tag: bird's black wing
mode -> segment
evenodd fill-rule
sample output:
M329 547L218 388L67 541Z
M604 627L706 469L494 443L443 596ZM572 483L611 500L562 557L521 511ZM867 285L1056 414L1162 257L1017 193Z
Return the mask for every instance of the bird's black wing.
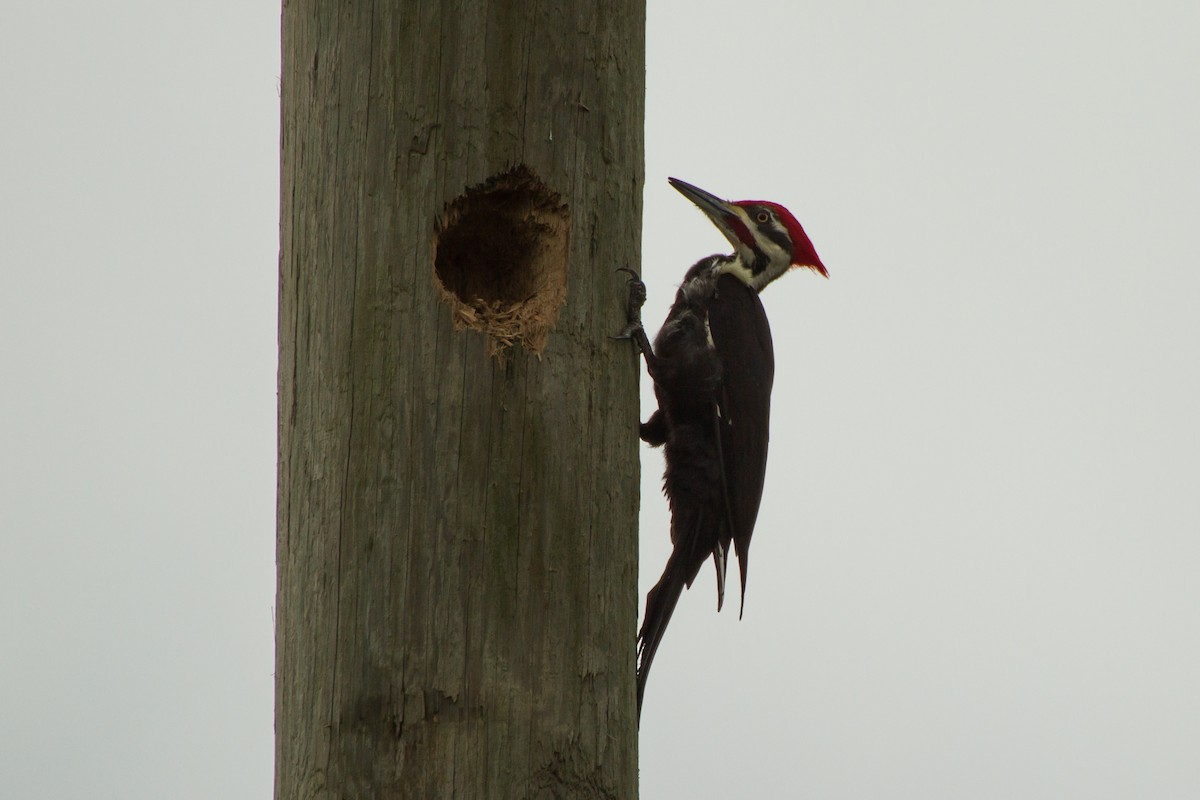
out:
M723 367L722 384L718 394L720 442L733 543L739 562L743 610L750 541L760 505L765 476L769 435L770 398L774 371L773 345L768 321L758 293L733 276L726 274L719 278L715 295L708 306L708 321L714 346ZM728 539L721 543L728 551Z

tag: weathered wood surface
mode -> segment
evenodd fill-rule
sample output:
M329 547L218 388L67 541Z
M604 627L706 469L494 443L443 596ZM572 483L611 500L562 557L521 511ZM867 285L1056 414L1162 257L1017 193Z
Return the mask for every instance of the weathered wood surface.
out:
M631 797L636 795L634 664L638 474L636 363L632 348L605 338L623 325L624 284L613 268L640 263L645 6L642 0L578 0L574 2L325 2L290 0L283 7L280 307L276 798L382 798ZM566 303L539 359L517 346L502 363L488 356L484 335L456 330L433 285L430 252L435 217L462 190L520 162L527 165L568 203L571 223Z

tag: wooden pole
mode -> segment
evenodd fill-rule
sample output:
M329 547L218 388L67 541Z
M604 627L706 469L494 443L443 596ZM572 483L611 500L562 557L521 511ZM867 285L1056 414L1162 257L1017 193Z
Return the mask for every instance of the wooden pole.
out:
M634 698L638 488L637 367L632 347L606 339L624 324L624 284L615 267L639 264L643 144L644 0L540 2L327 2L287 0L283 6L276 736L276 798L419 798L636 797L637 743Z

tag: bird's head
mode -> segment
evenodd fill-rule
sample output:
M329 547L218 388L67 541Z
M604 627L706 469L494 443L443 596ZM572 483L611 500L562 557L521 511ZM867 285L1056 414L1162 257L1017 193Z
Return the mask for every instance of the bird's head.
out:
M701 209L734 247L734 257L724 269L758 291L792 267L806 267L828 278L826 269L801 225L785 207L776 203L764 201L726 201L681 180L669 178L670 184Z

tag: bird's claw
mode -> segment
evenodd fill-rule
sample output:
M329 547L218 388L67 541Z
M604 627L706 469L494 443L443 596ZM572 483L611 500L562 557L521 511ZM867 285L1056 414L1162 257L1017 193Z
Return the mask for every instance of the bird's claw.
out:
M634 339L637 332L644 329L640 322L630 322L618 335L610 335L609 338L616 341L625 340L630 340Z
M628 273L629 277L627 281L628 289L627 308L626 308L628 324L619 334L608 338L615 340L627 340L634 339L637 333L644 330L641 319L641 309L646 299L646 286L636 271L628 267L620 267L615 271Z
M629 277L627 281L629 293L627 304L627 309L630 319L636 318L640 320L640 310L646 299L646 286L636 271L628 267L620 267L615 271L628 273Z

